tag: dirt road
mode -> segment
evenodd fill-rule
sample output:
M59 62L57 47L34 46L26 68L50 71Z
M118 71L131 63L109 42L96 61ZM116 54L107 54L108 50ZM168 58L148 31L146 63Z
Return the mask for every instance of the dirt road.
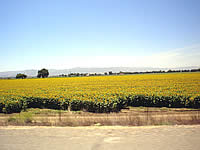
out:
M121 127L117 126L105 127L0 127L0 149L3 150L147 150L183 150L200 150L200 128L199 124L194 126L159 126L155 127L151 126L143 127Z

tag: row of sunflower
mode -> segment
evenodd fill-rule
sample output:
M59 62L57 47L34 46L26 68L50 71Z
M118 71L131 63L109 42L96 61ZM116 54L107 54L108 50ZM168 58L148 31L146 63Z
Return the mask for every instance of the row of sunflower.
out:
M146 107L158 107L179 108L200 108L200 96L196 97L192 100L188 97L182 96L158 96L134 95L130 95L126 97L120 97L117 99L100 101L82 100L75 99L71 100L67 99L53 99L34 97L24 97L17 99L8 100L0 101L0 112L9 113L14 113L19 112L28 108L45 108L52 109L65 110L69 109L73 111L77 111L82 110L90 112L99 113L119 112L122 109L128 106L132 106L137 107L141 106Z

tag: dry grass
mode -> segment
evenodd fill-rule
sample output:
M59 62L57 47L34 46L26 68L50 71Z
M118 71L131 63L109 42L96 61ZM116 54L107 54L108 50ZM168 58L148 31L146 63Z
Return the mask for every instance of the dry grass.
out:
M3 114L0 115L0 125L4 126L9 125L30 125L53 126L89 126L93 125L100 126L135 126L158 125L177 125L200 124L200 110L190 109L175 109L169 108L171 109L165 108L148 108L140 107L138 108L132 108L123 110L119 113L108 113L110 114L102 113L102 114L83 112L77 112L63 111L43 109L31 109L26 112L22 112L19 114L11 114L7 115Z

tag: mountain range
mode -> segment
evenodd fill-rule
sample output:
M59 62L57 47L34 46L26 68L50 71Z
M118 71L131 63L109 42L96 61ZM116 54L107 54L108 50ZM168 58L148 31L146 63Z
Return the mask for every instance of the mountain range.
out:
M111 71L114 72L126 71L129 72L136 72L151 71L155 71L164 70L166 71L170 69L173 70L181 70L196 69L200 68L200 66L189 66L191 67L186 67L168 68L162 68L144 67L114 67L96 68L82 68L78 67L69 69L48 69L49 71L50 76L55 76L63 74L76 73L102 73ZM0 76L1 78L14 77L17 75L15 74L21 73L25 74L29 77L33 77L37 76L37 74L38 70L32 69L30 70L26 70L12 71L0 72Z

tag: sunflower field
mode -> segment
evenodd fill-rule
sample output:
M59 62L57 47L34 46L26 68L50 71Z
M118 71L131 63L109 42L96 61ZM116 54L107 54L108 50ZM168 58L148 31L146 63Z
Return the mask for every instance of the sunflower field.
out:
M176 107L200 108L200 73L168 73L164 74L151 74L129 75L107 76L76 77L56 78L46 78L40 79L36 78L30 79L0 79L0 112L8 113L19 112L28 108L40 108L61 109L65 110L70 109L74 111L79 110L83 110L91 112L96 112L100 113L105 112L117 112L128 106L162 107Z

